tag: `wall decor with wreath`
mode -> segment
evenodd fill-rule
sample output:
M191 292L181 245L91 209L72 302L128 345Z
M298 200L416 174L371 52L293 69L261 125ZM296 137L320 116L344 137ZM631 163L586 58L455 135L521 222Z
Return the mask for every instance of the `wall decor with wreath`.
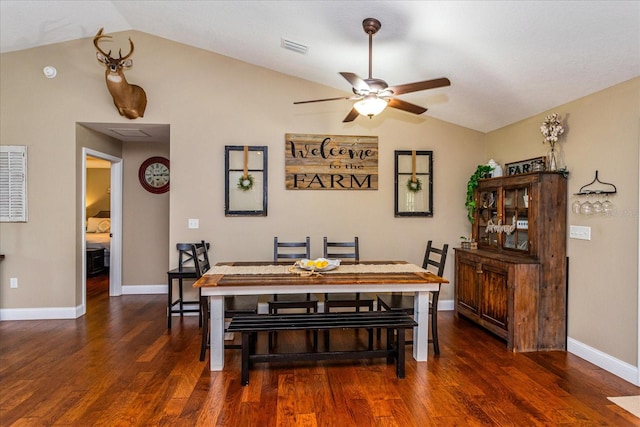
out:
M267 146L225 146L225 216L267 216Z
M395 217L433 216L433 151L403 150L396 150L395 155Z

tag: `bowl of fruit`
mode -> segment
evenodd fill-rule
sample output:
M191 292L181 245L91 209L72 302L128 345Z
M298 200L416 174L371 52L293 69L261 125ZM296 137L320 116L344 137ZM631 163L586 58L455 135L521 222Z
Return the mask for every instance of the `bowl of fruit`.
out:
M340 259L334 259L318 258L314 260L307 259L303 259L298 262L299 267L306 270L311 271L327 271L332 270L336 268L340 265Z

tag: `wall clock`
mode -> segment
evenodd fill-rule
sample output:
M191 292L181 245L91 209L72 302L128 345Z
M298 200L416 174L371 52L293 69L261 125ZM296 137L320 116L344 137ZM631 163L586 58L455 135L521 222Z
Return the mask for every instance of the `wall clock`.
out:
M169 160L163 157L156 156L147 159L140 166L138 175L140 183L144 189L152 193L157 194L166 193L169 189Z

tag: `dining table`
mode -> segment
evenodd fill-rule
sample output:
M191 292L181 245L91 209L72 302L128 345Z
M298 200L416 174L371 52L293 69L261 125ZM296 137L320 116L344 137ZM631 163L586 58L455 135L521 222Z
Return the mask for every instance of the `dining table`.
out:
M201 295L209 299L210 319L209 335L210 343L210 371L221 371L224 367L224 347L225 331L224 298L228 296L278 294L323 293L351 293L356 292L367 293L414 292L414 318L418 325L414 328L413 345L413 356L416 361L428 361L429 292L439 291L440 285L449 281L419 266L403 261L362 261L358 263L346 262L328 271L310 271L301 267L299 262L293 263L257 262L239 261L237 262L219 262L197 280L193 286L200 289Z

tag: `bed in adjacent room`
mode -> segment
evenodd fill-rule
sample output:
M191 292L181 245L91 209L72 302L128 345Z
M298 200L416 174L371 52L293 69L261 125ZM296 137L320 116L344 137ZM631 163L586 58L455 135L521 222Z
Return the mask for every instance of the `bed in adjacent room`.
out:
M110 242L111 236L110 227L111 225L109 211L100 211L99 213L92 217L87 218L86 232L85 235L87 249L100 248L105 249L104 254L104 266L107 267L110 265Z

